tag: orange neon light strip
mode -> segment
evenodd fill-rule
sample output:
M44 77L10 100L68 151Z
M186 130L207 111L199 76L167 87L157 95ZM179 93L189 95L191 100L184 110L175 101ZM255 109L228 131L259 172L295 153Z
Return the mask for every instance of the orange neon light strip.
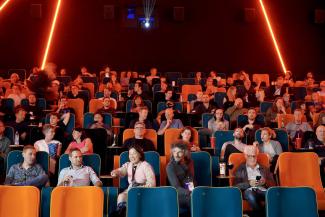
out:
M44 55L42 64L41 68L42 70L46 67L45 66L47 59L51 44L53 35L55 28L58 15L60 9L61 1L62 0L58 0L56 9L55 14L53 19L52 24L50 31L46 48Z
M10 0L6 0L0 7L0 11L8 4Z
M264 16L268 26L269 31L273 41L278 57L282 67L283 72L286 73L287 70L286 69L281 53L278 45L273 31L272 28L271 24L269 19L265 8L262 0L259 0Z

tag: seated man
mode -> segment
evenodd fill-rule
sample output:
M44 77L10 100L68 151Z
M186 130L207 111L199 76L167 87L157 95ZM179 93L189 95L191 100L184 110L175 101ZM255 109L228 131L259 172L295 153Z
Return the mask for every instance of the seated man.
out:
M179 119L174 119L174 112L173 108L167 108L165 111L166 120L163 121L160 125L160 127L157 134L159 135L163 135L165 133L166 129L173 128L175 128L180 129L184 127L181 120Z
M215 108L210 102L209 96L208 94L204 94L202 97L202 103L201 103L194 107L194 109L192 111L193 114L197 114L202 115L204 113L213 113L215 109Z
M26 186L30 186L43 187L48 181L48 176L40 165L36 163L36 151L34 147L29 145L26 145L23 150L22 154L24 161L21 163L16 164L11 166L5 180L5 185Z
M58 186L88 186L90 185L90 181L92 182L94 186L101 187L102 183L94 171L91 167L82 165L82 155L81 151L77 148L75 148L70 150L69 157L70 163L71 161L71 166L63 169L60 172L58 180Z
M234 139L233 141L228 141L223 144L221 150L220 159L227 163L228 163L229 156L233 153L243 153L244 149L247 146L242 141L245 135L244 136L244 132L242 128L236 128L233 133Z
M254 108L249 108L247 114L247 120L238 123L238 127L244 128L243 129L247 137L247 144L253 144L253 143L255 140L255 132L262 127L263 127L263 123L259 123L256 119L257 115L256 109Z
M247 109L243 108L243 100L240 98L236 98L233 106L229 107L225 112L225 114L229 115L230 117L231 126L236 126L238 116L243 114L246 113Z
M28 102L29 104L25 107L26 113L27 111L27 116L28 120L38 123L44 115L43 116L43 111L38 107L37 103L37 99L35 95L34 94L30 94L28 97Z
M59 99L58 106L56 113L60 113L58 114L62 115L66 113L71 113L75 114L75 112L73 108L68 107L68 100L66 96L63 96Z
M96 113L111 113L111 114L115 112L114 106L112 105L111 104L111 98L105 97L104 97L102 101L103 105L103 107L97 110Z
M313 131L310 125L306 122L302 122L303 115L303 111L300 109L295 109L294 114L294 121L288 123L285 127L291 139L292 140L299 136L301 139L306 131Z
M134 138L127 139L122 146L127 149L132 146L135 145L137 145L143 149L143 151L155 151L155 148L153 143L151 140L144 138L144 136L146 132L146 128L144 123L139 121L135 123L134 128Z
M8 125L14 128L14 131L19 133L19 144L21 145L28 144L28 123L26 120L26 110L21 106L17 106L15 109L15 120L11 122L8 123Z
M267 188L275 185L272 174L269 169L257 163L257 156L259 152L258 148L255 146L246 146L244 150L244 154L245 156L246 162L240 165L237 169L235 173L235 178L234 182L235 186L239 188L243 193L243 198L248 201L249 204L254 211L263 211L264 209L261 203L263 201L265 201L265 194Z
M139 121L144 123L145 124L145 128L148 129L153 129L153 123L149 120L148 120L147 116L148 118L148 114L149 112L148 107L144 106L145 107L140 108L139 112L138 115L139 113L139 118L137 119L133 119L130 123L129 128L134 128L135 123Z

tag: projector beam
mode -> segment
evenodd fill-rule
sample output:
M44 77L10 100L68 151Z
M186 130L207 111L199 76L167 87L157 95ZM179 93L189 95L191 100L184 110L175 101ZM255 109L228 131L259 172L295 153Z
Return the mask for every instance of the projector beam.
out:
M57 19L59 13L61 2L61 0L58 0L57 3L56 9L55 12L52 23L50 31L48 38L48 42L47 43L45 52L43 57L43 61L41 67L42 70L44 70L47 59L49 52L55 28Z
M0 7L0 13L4 7L8 4L10 0L6 0Z
M273 31L271 23L265 8L264 5L263 0L259 0L262 10L263 13L269 30L272 40L278 56L279 60L280 61L283 72L286 74L286 69L285 64L282 57L278 44Z

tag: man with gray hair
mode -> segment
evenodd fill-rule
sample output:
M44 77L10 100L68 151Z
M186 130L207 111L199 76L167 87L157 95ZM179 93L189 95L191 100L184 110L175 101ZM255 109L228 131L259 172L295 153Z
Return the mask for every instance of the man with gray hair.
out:
M246 162L241 164L237 169L235 173L235 178L234 182L235 186L239 188L242 191L244 200L247 200L251 207L255 211L263 211L262 201L265 201L265 195L267 188L275 185L275 183L272 174L269 169L257 163L257 158L259 151L257 147L252 145L248 145L250 146L245 146L244 151Z

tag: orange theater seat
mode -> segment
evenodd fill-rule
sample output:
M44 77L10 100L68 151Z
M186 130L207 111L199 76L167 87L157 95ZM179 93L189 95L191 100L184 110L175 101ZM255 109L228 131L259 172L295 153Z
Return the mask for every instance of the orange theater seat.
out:
M39 215L40 193L38 188L31 186L0 186L0 217L38 217Z
M52 192L50 210L50 217L71 217L75 216L80 217L102 217L103 215L104 197L102 189L94 186L70 187L61 186L55 188Z
M319 159L316 153L307 152L303 153L296 153L286 152L279 155L278 161L279 177L280 185L283 186L294 187L305 186L313 188L315 191L317 196L318 210L325 210L325 196L324 189L322 185L320 174Z

